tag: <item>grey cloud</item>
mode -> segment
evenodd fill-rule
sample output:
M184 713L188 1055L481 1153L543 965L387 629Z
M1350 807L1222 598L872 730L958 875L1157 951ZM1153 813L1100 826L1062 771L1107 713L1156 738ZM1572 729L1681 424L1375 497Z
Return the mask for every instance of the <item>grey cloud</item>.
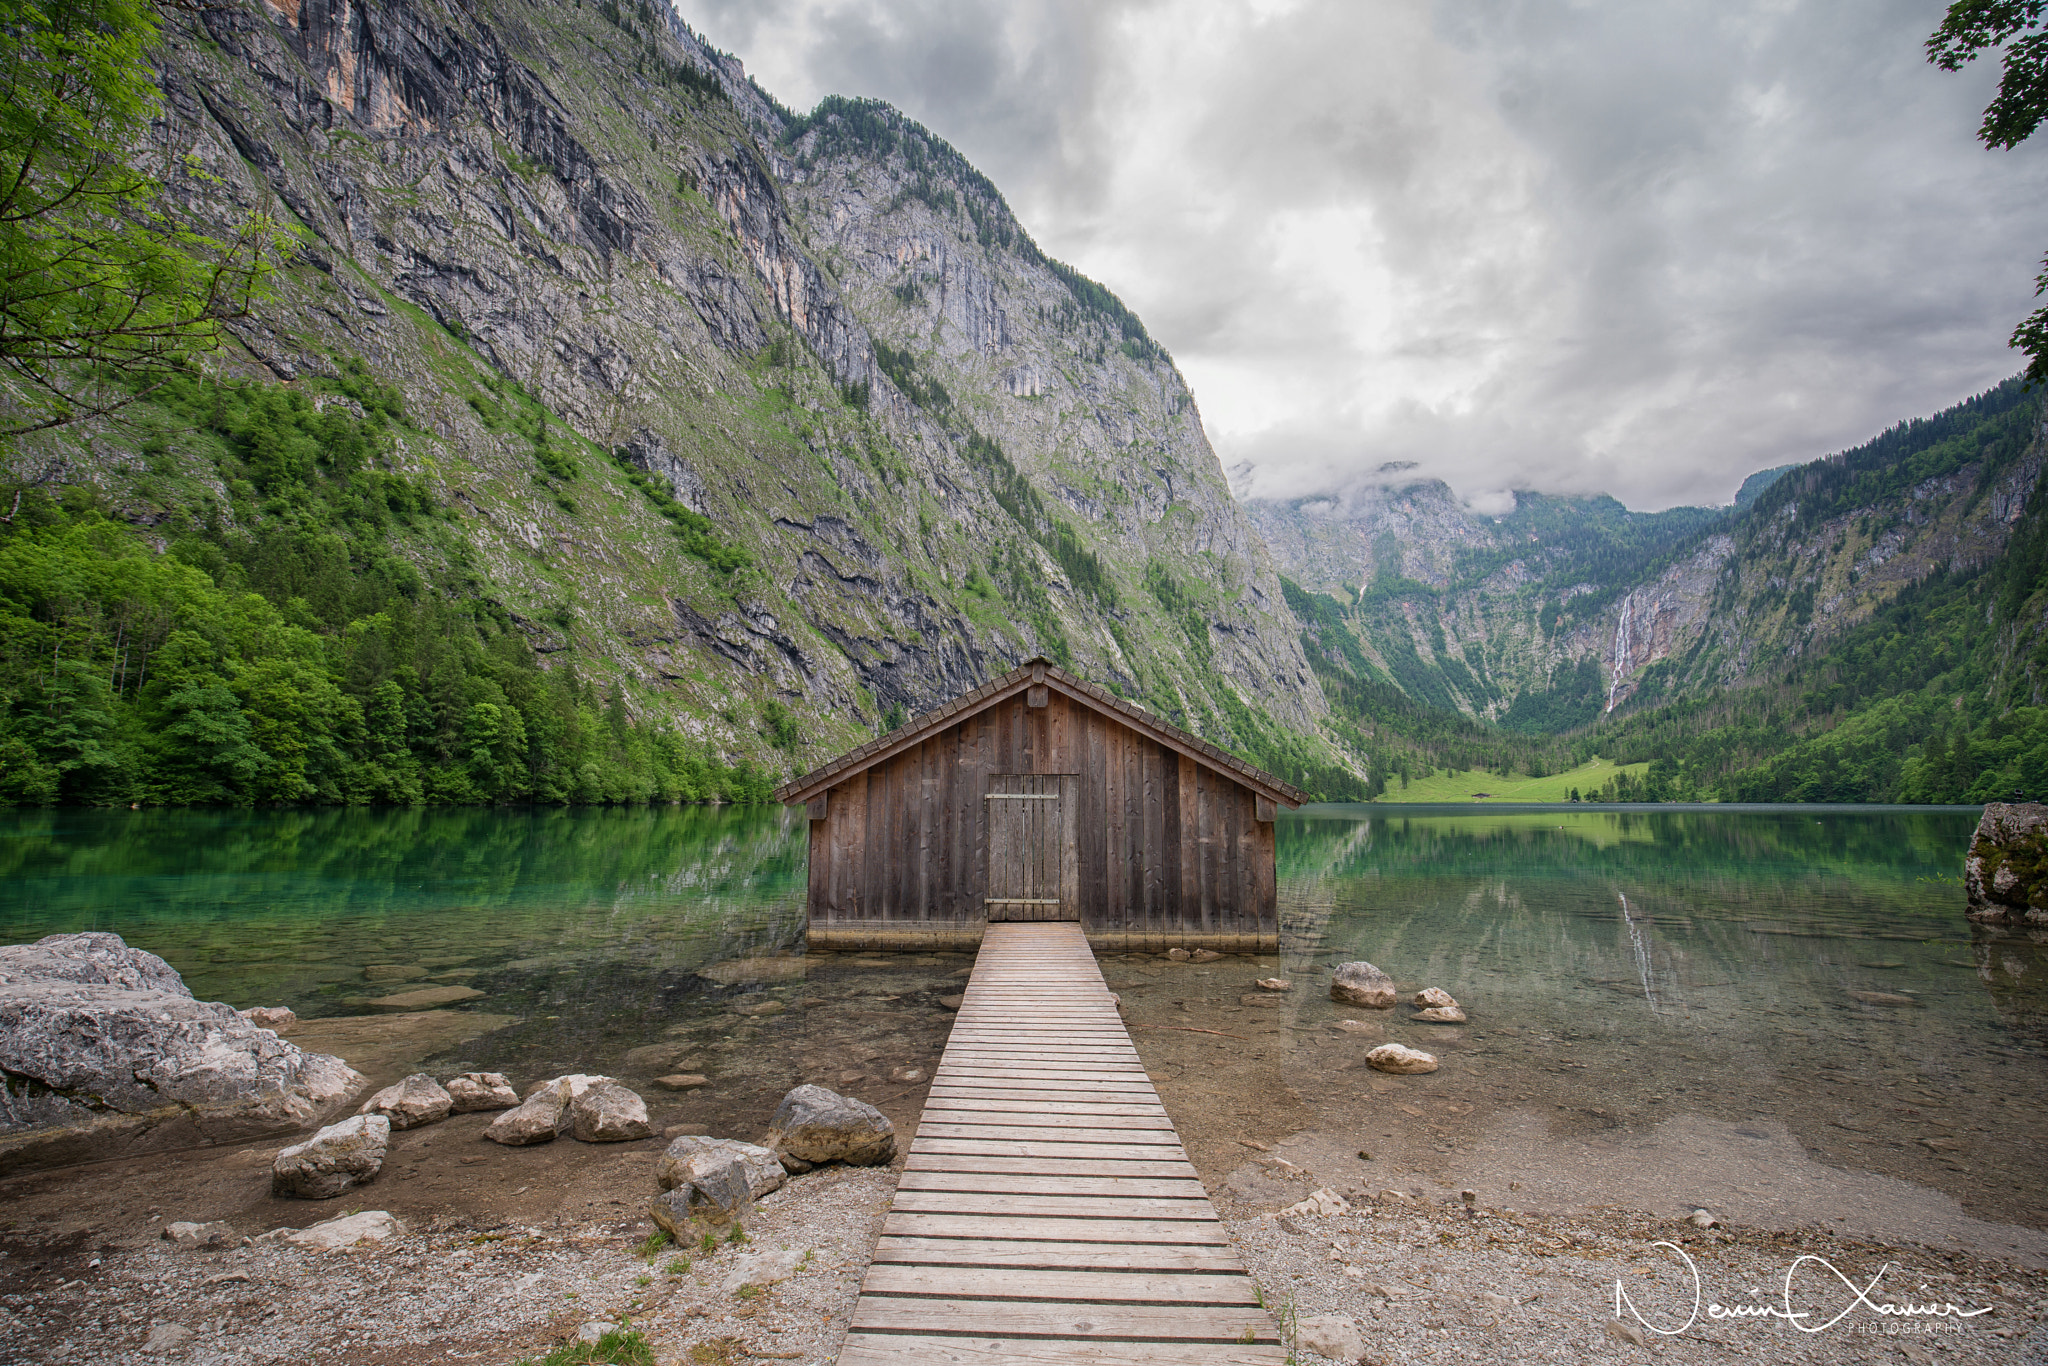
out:
M2003 338L2027 310L2040 251L2048 148L1988 153L1972 137L1996 71L1935 72L1919 54L1939 7L1899 0L1666 0L1653 6L1319 0L1279 6L1207 0L1160 4L683 0L684 15L794 107L831 92L887 98L952 142L994 178L1042 245L1119 291L1183 364L1232 480L1243 491L1287 496L1343 488L1391 460L1412 460L1475 499L1512 487L1611 492L1637 507L1726 499L1749 470L1824 454L1991 384L2020 367Z

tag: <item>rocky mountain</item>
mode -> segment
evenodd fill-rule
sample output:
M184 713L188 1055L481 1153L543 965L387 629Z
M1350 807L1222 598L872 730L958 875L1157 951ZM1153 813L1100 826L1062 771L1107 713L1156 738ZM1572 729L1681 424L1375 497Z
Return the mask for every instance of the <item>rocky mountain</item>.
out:
M613 0L245 0L184 11L159 57L166 112L156 135L186 167L171 188L189 221L204 228L275 207L301 230L301 245L226 368L362 412L334 389L396 391L389 474L416 483L462 541L471 584L551 668L565 665L718 752L797 769L1039 653L1267 763L1333 759L1315 728L1327 706L1263 542L1230 494L1186 384L1167 355L1110 292L1040 252L992 185L942 140L883 105L833 100L799 119L662 6ZM190 525L260 532L267 505L210 462L204 445L165 424L54 437L17 454L46 483L90 486L163 549ZM399 530L390 549L431 570L436 541Z
M2039 399L2012 381L1931 418L1902 424L1862 447L1812 463L1754 474L1730 508L1631 513L1611 499L1519 494L1515 510L1498 518L1474 514L1437 481L1403 482L1398 468L1341 497L1246 505L1285 576L1337 607L1372 671L1414 699L1516 729L1556 732L1615 712L1756 680L1793 659L1811 657L1929 574L1974 571L2002 555L2043 472L2044 445Z

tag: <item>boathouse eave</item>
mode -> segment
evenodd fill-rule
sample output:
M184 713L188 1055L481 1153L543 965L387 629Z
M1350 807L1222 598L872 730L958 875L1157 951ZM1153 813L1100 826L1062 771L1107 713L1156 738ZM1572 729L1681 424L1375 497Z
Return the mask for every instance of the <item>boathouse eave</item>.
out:
M1287 809L1295 809L1310 800L1309 794L1132 705L1099 688L1069 674L1040 655L1010 673L917 718L895 732L872 741L777 789L772 796L785 805L802 805L848 777L893 758L941 730L999 704L1040 683L1141 733Z

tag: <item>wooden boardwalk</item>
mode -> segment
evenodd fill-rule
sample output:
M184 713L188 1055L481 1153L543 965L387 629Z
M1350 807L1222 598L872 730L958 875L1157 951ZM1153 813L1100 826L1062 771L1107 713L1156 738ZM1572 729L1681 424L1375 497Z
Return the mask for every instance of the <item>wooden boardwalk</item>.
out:
M904 1366L908 1363L1159 1366L1175 1363L1281 1363L1286 1355L1136 1054L1078 923L990 923L857 1304L839 1366Z

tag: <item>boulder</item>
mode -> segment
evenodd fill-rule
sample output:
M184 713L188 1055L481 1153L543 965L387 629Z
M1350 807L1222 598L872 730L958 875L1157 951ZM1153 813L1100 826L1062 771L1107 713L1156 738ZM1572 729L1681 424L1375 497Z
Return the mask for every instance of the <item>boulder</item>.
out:
M1418 1074L1436 1071L1440 1064L1434 1055L1394 1043L1387 1043L1372 1049L1367 1055L1367 1063L1376 1070L1397 1074Z
M1468 1022L1463 1009L1455 1005L1423 1009L1416 1012L1411 1018L1418 1022L1442 1024L1460 1024Z
M1445 1008L1456 1008L1459 1003L1447 992L1440 988L1430 987L1419 991L1412 997L1412 1004L1419 1009Z
M803 1173L813 1166L835 1161L858 1166L887 1164L896 1153L892 1123L874 1107L815 1085L802 1085L787 1093L778 1107L762 1145L774 1151L786 1170Z
M1255 985L1264 991L1275 992L1284 992L1290 990L1291 984L1290 980L1279 978L1263 978L1255 980Z
M455 1113L468 1113L501 1110L516 1107L521 1101L504 1074L489 1072L469 1072L453 1077L444 1085Z
M356 1246L362 1243L379 1243L407 1233L407 1225L386 1211L363 1211L283 1234L282 1241L322 1251L336 1251Z
M1295 1323L1294 1343L1296 1347L1340 1362L1355 1362L1362 1358L1368 1349L1358 1321L1342 1315L1326 1314L1298 1318Z
M362 1089L366 1081L339 1058L303 1051L224 1004L196 1001L171 965L107 932L47 936L32 945L0 946L0 1066L9 1082L0 1092L0 1174L107 1157L288 1135L309 1127Z
M374 1178L383 1165L392 1125L383 1114L358 1115L319 1130L312 1138L281 1150L272 1161L272 1195L311 1199L331 1199Z
M1182 962L1188 961L1191 957L1190 952L1183 948L1173 948L1168 951L1166 955L1170 960Z
M687 1183L690 1178L686 1165L695 1154L709 1152L729 1156L741 1162L748 1183L750 1198L758 1200L781 1187L787 1177L774 1152L765 1147L736 1140L720 1139L704 1135L684 1135L672 1141L657 1161L656 1178L661 1189L670 1190Z
M509 1146L524 1146L547 1142L572 1128L575 1122L572 1103L594 1087L613 1082L611 1077L588 1074L568 1074L533 1084L523 1102L502 1114L487 1127L483 1137ZM642 1123L647 1122L643 1102L639 1110ZM636 1136L645 1137L651 1135L651 1129Z
M296 1013L287 1007L256 1007L237 1011L242 1018L259 1028L269 1029L280 1034L289 1029L297 1022Z
M568 1113L570 1132L575 1139L590 1143L627 1141L650 1137L653 1133L644 1100L640 1095L615 1081L605 1080L588 1087L570 1098Z
M1225 955L1219 952L1208 949L1198 949L1193 951L1190 957L1191 961L1201 963L1220 961Z
M2048 805L2037 803L1986 803L1965 862L1966 914L1970 920L1985 924L2048 926Z
M1335 969L1330 991L1331 998L1342 1003L1389 1010L1396 1004L1397 994L1393 980L1370 962L1354 961L1341 964Z
M405 1130L446 1119L453 1109L453 1098L427 1073L415 1073L375 1093L358 1110L358 1114L380 1114L389 1119L392 1129Z
M730 1152L707 1148L695 1150L675 1163L668 1171L675 1183L655 1196L650 1206L650 1217L680 1243L693 1242L700 1228L725 1225L750 1216L754 1207L745 1162Z
M237 1236L230 1225L221 1221L202 1223L180 1221L168 1224L163 1231L163 1238L179 1248L190 1249L225 1246L237 1240Z

